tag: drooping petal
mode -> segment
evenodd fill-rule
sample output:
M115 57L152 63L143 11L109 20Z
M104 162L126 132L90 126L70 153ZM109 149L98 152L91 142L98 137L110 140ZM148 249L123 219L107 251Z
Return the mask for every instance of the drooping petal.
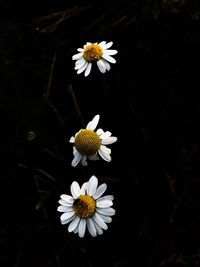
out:
M85 71L84 76L86 77L90 74L92 66L92 63L88 63L87 67Z
M112 222L112 218L108 216L101 214L99 214L106 224L107 223L111 223Z
M103 152L107 154L111 154L111 149L106 147L107 146L101 145L100 148Z
M80 59L77 61L76 60L75 67L74 69L77 70L79 69L86 63L85 59L82 58Z
M73 212L75 211L71 211L69 212L63 213L60 218L61 222L61 223L73 217L75 213Z
M87 156L82 156L81 163L83 166L87 166L88 165L87 160Z
M92 219L91 219L93 222L96 229L98 235L102 235L103 233L103 231L101 227Z
M98 151L98 152L103 159L108 162L112 161L111 160L111 156L107 153L105 153L105 152L101 150L101 146L99 150Z
M71 164L73 167L77 166L77 165L80 161L82 157L82 156L79 152L75 154L74 159L73 159Z
M74 199L75 199L80 196L80 192L81 194L80 189L80 188L79 184L75 181L71 184L70 191L71 189L71 193Z
M96 191L96 190L98 183L98 179L93 175L89 180L87 188L87 194L91 196L93 196Z
M116 60L112 57L106 54L103 54L102 57L109 62L114 64L115 62L116 64Z
M105 66L106 70L108 70L108 72L111 68L110 64L105 60L103 58L100 60L102 60Z
M97 61L97 65L99 69L102 73L105 73L106 72L106 68L104 63L101 59Z
M86 127L87 130L95 130L95 128L96 128L100 118L100 115L96 115L93 119L93 120L88 123Z
M104 183L100 185L97 189L94 195L93 196L94 199L98 199L101 195L104 195L102 194L106 191L107 187L107 184Z
M88 218L87 221L87 228L89 232L92 237L96 237L97 236L97 232L94 224L92 219Z
M86 227L86 219L81 219L78 226L78 234L80 238L83 238L85 233Z
M88 62L85 62L85 63L82 67L78 69L77 74L79 74L83 72L87 67L88 66Z
M61 221L62 226L63 225L68 223L72 221L76 216L75 213L73 215L65 219L62 218Z
M100 215L101 214L95 213L92 218L93 218L93 219L102 229L107 230L108 228L108 227L103 220Z
M108 138L102 139L101 143L104 145L112 144L116 142L117 141L117 137L110 137Z
M68 227L68 231L70 232L74 231L74 230L77 226L80 220L80 217L78 216L77 215L73 221L72 220Z

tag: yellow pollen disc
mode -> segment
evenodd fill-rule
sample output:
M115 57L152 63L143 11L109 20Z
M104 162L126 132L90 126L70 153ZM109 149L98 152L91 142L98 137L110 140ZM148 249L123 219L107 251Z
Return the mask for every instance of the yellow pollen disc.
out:
M103 50L102 49L99 45L95 44L90 44L92 45L87 45L84 50L83 55L84 59L88 62L97 61L101 58L103 54Z
M99 135L95 132L91 130L84 130L77 134L77 135L75 139L75 146L79 153L83 155L90 156L88 155L93 155L99 150L101 143Z
M85 219L92 217L94 215L96 208L96 202L94 198L88 195L81 195L76 199L75 199L73 204L73 208L77 216L78 216Z

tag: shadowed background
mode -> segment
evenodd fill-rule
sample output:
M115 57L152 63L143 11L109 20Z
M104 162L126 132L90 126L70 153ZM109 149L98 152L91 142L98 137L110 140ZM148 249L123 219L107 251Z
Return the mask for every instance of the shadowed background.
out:
M199 118L200 108L198 94L200 79L198 64L199 60L200 35L199 26L200 6L199 1L175 0L154 1L150 0L142 1L72 1L4 1L0 0L0 139L1 161L0 165L1 211L0 235L1 249L0 258L1 266L25 267L104 266L146 266L150 267L163 266L200 266L200 216L199 212L200 204L199 192L200 188L199 165L200 156L199 133ZM67 226L61 225L57 208L60 194L69 192L70 184L75 180L82 183L93 174L108 185L107 193L115 195L114 206L116 213L112 222L102 236L91 238L88 233L83 239L67 231ZM118 141L110 147L112 151L112 161L108 163L102 160L95 162L89 161L89 166L72 168L72 145L68 142L71 137L97 114L100 114L99 128L111 131L113 135L118 137ZM116 64L112 64L110 71L102 75L94 64L91 73L86 79L83 74L77 75L71 58L87 41L97 42L104 41L113 41L113 49L117 49Z

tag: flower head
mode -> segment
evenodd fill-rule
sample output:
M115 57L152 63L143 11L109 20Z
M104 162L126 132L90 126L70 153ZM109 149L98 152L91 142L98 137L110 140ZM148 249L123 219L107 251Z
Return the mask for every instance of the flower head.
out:
M64 194L61 194L59 202L60 206L56 209L60 212L64 213L60 216L61 224L65 224L70 223L68 227L68 231L71 232L78 233L79 237L84 237L86 229L86 225L91 236L95 237L99 234L100 236L103 232L103 230L107 230L108 227L106 223L110 223L112 220L111 216L115 215L115 210L111 207L113 204L114 195L108 195L101 197L106 190L108 186L104 183L98 186L98 179L93 175L88 182L84 183L80 189L79 185L75 180L71 185L71 192L72 196Z
M103 41L99 43L92 43L88 42L82 47L84 48L79 48L76 50L80 53L74 55L71 60L76 60L75 66L75 70L77 70L77 74L84 72L84 75L87 76L89 75L92 67L92 62L96 62L99 69L102 73L104 73L111 68L109 62L112 63L116 63L116 60L111 56L118 53L118 51L116 50L109 49L113 44L113 42L111 42L105 43L107 42Z
M97 154L99 154L105 161L110 162L111 160L111 149L105 146L113 143L117 141L117 137L115 137L111 136L111 132L107 131L105 132L101 129L94 131L99 121L100 116L96 115L93 119L92 121L91 121L87 124L86 129L82 129L73 136L71 137L69 141L70 143L74 143L73 152L74 158L72 161L72 166L74 167L81 161L82 166L87 166L87 158L91 160L98 160L99 158Z

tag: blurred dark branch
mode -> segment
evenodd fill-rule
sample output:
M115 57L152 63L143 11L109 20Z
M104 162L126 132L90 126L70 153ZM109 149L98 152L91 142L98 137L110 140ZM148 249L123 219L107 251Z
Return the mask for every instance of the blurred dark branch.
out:
M60 258L57 252L54 238L54 234L50 224L50 220L49 220L47 211L45 207L44 203L40 203L43 205L41 205L43 210L44 217L48 228L49 233L50 233L52 244L52 248L54 252L55 256L56 263L58 267L62 267L61 266ZM42 199L42 195L41 194L42 190L41 190L37 175L34 175L34 177L36 185L37 190L40 197L40 199Z
M62 11L56 12L34 19L33 22L31 26L37 28L35 29L41 32L51 32L55 31L60 24L65 20L69 19L74 16L75 16L81 12L82 12L89 8L85 6L82 7L78 6L73 7L73 8Z
M46 96L49 97L50 93L50 92L52 81L54 68L56 59L56 54L55 52L53 59L52 65L51 65L49 78L46 94Z
M64 126L64 122L59 113L58 112L57 108L54 105L51 101L49 97L50 95L50 91L52 82L53 74L56 58L56 54L55 52L52 63L50 70L50 73L48 82L47 89L43 96L44 101L48 104L55 114L60 124L63 129L65 128Z
M76 111L78 116L80 120L82 125L84 126L82 127L85 127L85 123L82 116L78 103L76 96L73 90L72 85L69 85L69 86L68 90L72 97Z

